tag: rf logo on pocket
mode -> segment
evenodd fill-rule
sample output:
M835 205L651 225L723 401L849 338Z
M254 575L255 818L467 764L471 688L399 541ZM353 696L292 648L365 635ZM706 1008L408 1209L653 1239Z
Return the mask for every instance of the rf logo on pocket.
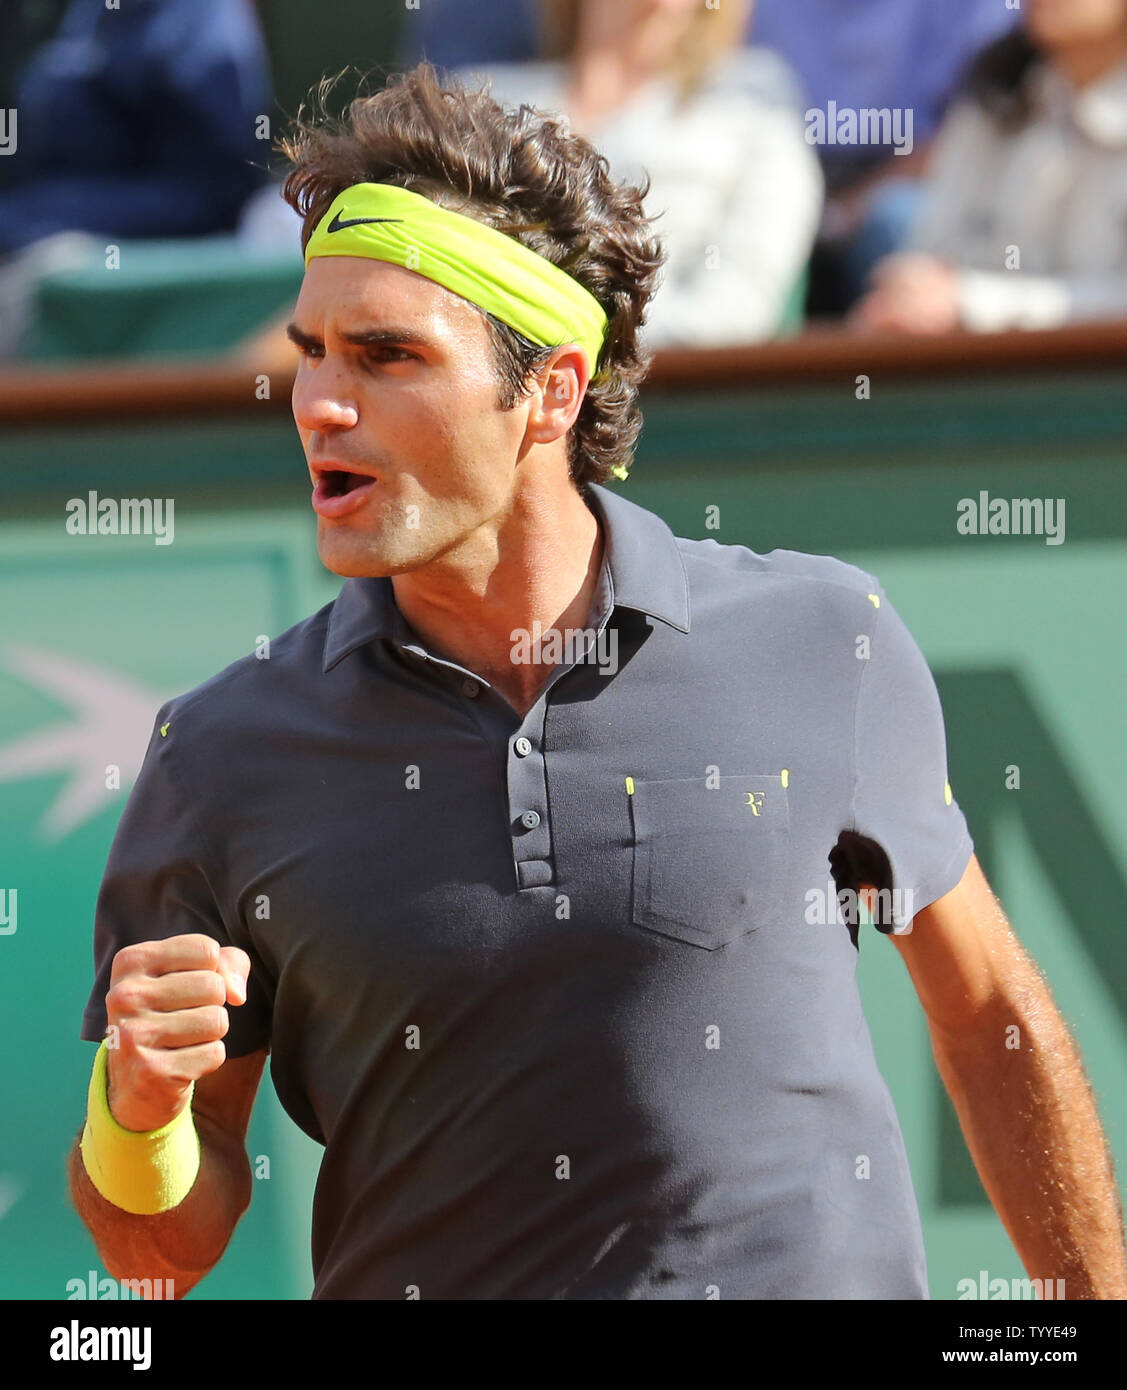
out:
M788 880L789 848L788 774L762 771L751 763L750 768L712 779L697 777L649 780L630 776L627 787L632 839L631 925L712 952L763 928L780 929ZM753 828L747 816L748 808L756 820Z

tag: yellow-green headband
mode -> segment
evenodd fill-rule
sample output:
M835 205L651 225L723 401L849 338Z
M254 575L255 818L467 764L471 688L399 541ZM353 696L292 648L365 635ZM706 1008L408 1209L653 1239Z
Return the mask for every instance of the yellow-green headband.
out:
M576 279L518 241L474 219L442 207L427 198L398 186L376 183L358 183L338 194L310 237L305 250L305 265L315 256L360 256L389 262L411 269L484 309L539 346L558 346L574 341L586 350L591 376L595 376L608 318L596 299Z

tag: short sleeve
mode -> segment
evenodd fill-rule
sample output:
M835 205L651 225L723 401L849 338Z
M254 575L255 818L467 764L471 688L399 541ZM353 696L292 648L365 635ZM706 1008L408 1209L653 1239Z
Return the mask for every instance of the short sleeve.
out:
M238 1057L269 1047L271 1008L261 966L245 940L233 940L213 889L215 869L197 826L196 811L184 793L172 765L172 745L160 732L174 714L171 702L158 712L142 768L123 812L111 846L96 903L94 926L94 983L82 1018L81 1039L98 1042L104 1035L107 1023L105 1003L114 955L127 945L192 933L210 934L222 946L236 945L247 951L253 961L246 1003L228 1008L229 1030L224 1039L228 1057Z
M938 690L923 654L879 585L874 583L874 609L868 653L859 682L854 725L854 788L851 832L862 839L845 852L852 861L852 877L890 891L880 897L872 920L881 931L910 931L912 917L956 886L963 876L974 849L964 816L948 782L946 734Z

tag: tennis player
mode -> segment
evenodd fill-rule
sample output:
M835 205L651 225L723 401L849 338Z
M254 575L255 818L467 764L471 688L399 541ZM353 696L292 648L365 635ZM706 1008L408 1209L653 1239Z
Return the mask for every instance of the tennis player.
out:
M70 1173L74 1201L114 1276L170 1278L181 1297L217 1263L252 1195L246 1129L266 1058L284 1109L324 1150L312 1216L316 1299L921 1299L929 1297L921 1227L900 1128L863 1017L855 971L865 912L900 950L925 1011L936 1060L982 1180L1031 1278L1064 1279L1068 1298L1127 1297L1122 1226L1110 1159L1082 1063L1048 991L985 881L947 775L943 717L929 669L876 577L832 558L681 538L621 489L639 429L640 327L663 257L636 187L615 184L594 148L539 112L507 110L422 65L352 105L343 122L302 122L288 138L287 197L303 218L306 272L290 333L300 352L292 409L308 463L320 559L345 581L335 602L161 709L106 866L95 918L95 977L81 1036L99 1044Z

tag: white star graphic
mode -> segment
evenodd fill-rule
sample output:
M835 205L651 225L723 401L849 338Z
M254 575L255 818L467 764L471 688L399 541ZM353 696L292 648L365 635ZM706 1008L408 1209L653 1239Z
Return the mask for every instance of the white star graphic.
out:
M137 778L152 729L153 718L167 696L139 682L72 657L8 643L4 648L6 669L73 709L75 719L34 731L0 748L0 783L60 772L69 776L37 827L40 837L55 843L107 808L121 793L106 788L106 768L113 763L120 769L121 790L126 792Z
M23 1188L7 1175L0 1175L0 1221L19 1199Z

